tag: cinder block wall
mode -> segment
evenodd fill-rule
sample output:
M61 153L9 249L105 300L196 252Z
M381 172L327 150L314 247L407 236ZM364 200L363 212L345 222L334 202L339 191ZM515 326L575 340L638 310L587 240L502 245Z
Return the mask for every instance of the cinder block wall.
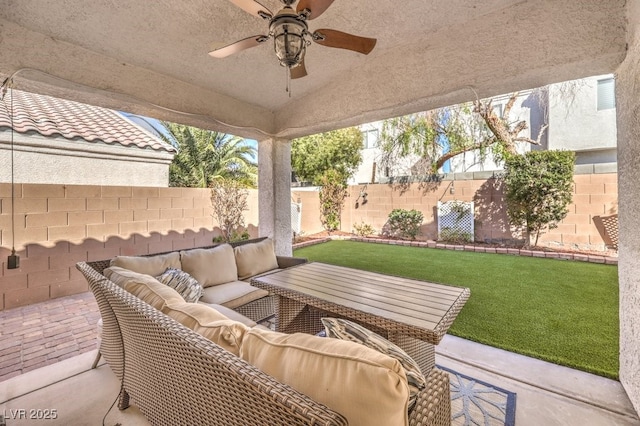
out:
M0 310L31 304L88 290L87 283L75 267L76 262L108 259L118 255L132 255L154 253L209 245L219 232L213 219L208 189L15 184L15 246L20 258L20 269L8 270L6 264L12 243L11 220L11 184L0 184ZM428 187L420 184L397 186L382 184L366 186L367 201L364 205L358 196L363 189L361 185L350 187L343 211L342 231L352 232L354 223L368 223L380 232L393 208L416 209L423 212L425 219L419 239L437 239L436 201L458 200L475 202L476 227L475 238L480 241L519 238L509 228L503 201L503 193L496 180L446 180ZM598 220L617 213L617 174L587 174L575 176L575 192L569 215L558 228L541 237L540 244L555 246L564 245L603 250L605 245ZM307 234L323 231L320 221L318 192L293 190L291 199L302 202L302 230ZM249 194L249 209L244 216L251 237L258 236L258 196L255 190Z
M342 215L342 231L353 232L353 224L367 223L380 232L383 228L391 211L395 208L420 210L425 217L419 240L437 240L437 201L475 201L475 237L476 241L496 242L521 239L521 235L511 229L505 209L503 189L497 179L464 179L463 175L461 179L447 180L438 183L401 185L383 184L350 186ZM540 236L539 245L572 247L581 249L606 250L603 234L602 220L617 213L618 201L617 173L602 174L576 174L574 178L574 192L568 215L557 228ZM293 199L300 199L302 205L302 229L307 234L323 231L319 216L318 192L298 191L293 190ZM367 201L364 205L358 197L363 189L367 194Z
M175 188L124 187L22 184L15 185L15 247L20 257L20 269L8 270L6 262L12 246L11 217L11 184L0 184L0 260L2 267L0 274L0 311L89 290L86 281L75 267L76 262L107 259L117 255L132 255L154 253L210 245L219 232L213 217L208 189ZM249 193L249 210L245 216L245 222L252 237L257 236L258 211L257 206L257 190Z

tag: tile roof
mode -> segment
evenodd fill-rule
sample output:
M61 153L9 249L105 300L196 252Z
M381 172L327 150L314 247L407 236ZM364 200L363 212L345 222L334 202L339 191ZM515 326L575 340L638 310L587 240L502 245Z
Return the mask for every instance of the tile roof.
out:
M130 121L115 111L104 108L38 94L16 90L9 90L0 105L0 128L11 128L11 118L9 113L11 106L11 96L13 96L13 118L14 131L20 133L36 132L44 136L51 136L58 135L68 139L79 138L89 142L101 142L112 145L119 144L126 147L135 146L142 149L149 148L157 151L176 152L175 148Z

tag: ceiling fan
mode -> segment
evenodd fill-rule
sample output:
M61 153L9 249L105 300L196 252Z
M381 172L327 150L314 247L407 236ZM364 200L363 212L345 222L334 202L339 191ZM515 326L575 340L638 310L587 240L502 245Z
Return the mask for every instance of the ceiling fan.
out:
M307 21L317 18L332 4L334 0L299 0L295 11L292 6L297 0L281 0L285 6L274 15L270 10L255 0L229 0L237 6L251 14L269 21L269 34L251 36L231 44L214 49L208 54L216 58L223 58L244 50L264 43L273 37L274 41L274 49L281 65L289 69L290 78L294 79L303 77L307 75L304 60L307 46L311 45L311 41L324 46L351 50L365 54L370 53L375 46L376 39L357 36L331 29L319 29L313 32L309 31Z

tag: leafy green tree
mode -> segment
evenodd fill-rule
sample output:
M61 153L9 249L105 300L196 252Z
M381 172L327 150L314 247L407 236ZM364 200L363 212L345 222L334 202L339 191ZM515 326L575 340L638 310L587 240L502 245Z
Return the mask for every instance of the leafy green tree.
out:
M422 160L418 163L427 166L421 172L425 174L435 174L449 159L468 151L479 150L482 157L492 152L496 161L502 161L506 156L516 154L517 142L525 142L538 146L547 126L543 126L536 140L520 135L529 126L525 120L519 120L514 122L510 120L510 113L519 94L513 92L500 117L496 112L491 99L483 100L390 119L384 122L381 137L382 160L384 165L390 166L409 156L417 156Z
M531 235L535 236L534 246L537 245L539 236L542 230L556 228L558 223L565 218L568 212L568 205L572 202L573 179L575 153L568 151L530 151L523 155L513 155L508 157L505 162L504 182L506 186L505 195L508 215L512 225L523 226L526 232L526 245L531 245Z
M333 170L337 172L345 183L355 172L362 161L363 136L360 130L356 128L347 128L295 139L292 141L291 160L293 169L299 179L318 185L326 171Z
M170 178L170 186L209 188L214 181L222 179L229 179L237 181L246 187L256 187L257 165L254 160L256 156L256 149L246 144L242 138L214 131L206 130L183 125L165 122L164 125L178 144L178 152L170 166L169 172Z

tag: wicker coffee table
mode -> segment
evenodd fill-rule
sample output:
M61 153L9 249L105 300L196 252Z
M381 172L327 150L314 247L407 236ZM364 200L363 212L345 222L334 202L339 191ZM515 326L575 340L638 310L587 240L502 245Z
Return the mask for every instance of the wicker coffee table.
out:
M471 294L469 289L386 275L315 262L311 262L250 280L252 285L269 291L279 297L276 306L276 330L286 333L301 332L315 334L323 329L320 317L336 317L349 319L385 337L399 346L418 362L426 376L435 365L435 345L439 343Z

